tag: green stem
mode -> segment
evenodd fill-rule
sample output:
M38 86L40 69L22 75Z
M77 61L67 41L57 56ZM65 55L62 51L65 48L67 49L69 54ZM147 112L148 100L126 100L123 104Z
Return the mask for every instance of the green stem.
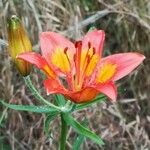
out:
M60 144L60 150L65 150L66 148L66 144L67 130L67 124L63 118L63 116L61 113L61 131Z
M54 108L59 111L61 111L61 108L57 106L56 106L49 102L40 95L38 91L37 91L32 83L31 78L30 80L30 76L26 76L28 77L24 77L25 82L26 84L29 88L33 95L39 100L49 106Z

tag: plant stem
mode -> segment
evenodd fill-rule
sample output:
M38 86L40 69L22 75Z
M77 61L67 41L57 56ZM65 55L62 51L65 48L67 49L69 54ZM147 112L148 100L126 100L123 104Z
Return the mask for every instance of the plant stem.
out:
M67 130L67 124L63 118L63 116L61 113L61 131L60 144L60 150L65 150L66 148L66 144Z
M49 106L54 108L59 111L61 111L61 108L57 106L56 106L53 104L49 102L40 95L38 91L37 91L32 83L31 78L30 80L30 76L26 76L28 77L24 77L25 82L26 84L29 88L33 95L39 100Z

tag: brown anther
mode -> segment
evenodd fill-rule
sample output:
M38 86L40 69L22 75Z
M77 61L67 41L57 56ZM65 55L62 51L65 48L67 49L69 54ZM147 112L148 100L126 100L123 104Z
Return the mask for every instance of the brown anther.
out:
M65 55L66 54L68 50L68 48L67 46L64 50Z
M96 50L94 46L93 49L93 56L96 52Z
M91 46L91 42L88 42L88 47L90 50Z

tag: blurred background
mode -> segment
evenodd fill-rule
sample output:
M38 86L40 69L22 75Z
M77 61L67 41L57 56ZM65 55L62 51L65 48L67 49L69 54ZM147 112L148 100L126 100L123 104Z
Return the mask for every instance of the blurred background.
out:
M117 102L113 104L109 101L94 105L81 111L74 113L75 118L81 122L85 117L87 119L89 128L97 133L97 135L101 136L106 144L102 148L88 139L87 138L81 146L81 150L150 150L150 1L148 0L1 0L0 3L0 99L3 99L7 102L17 104L29 105L38 103L25 85L7 52L7 18L16 13L21 19L25 27L32 42L34 51L39 51L39 33L43 31L55 31L60 33L73 40L77 40L93 27L105 30L106 34L106 37L103 55L106 56L112 54L129 51L143 53L146 57L146 59L142 65L128 76L124 78L117 84L121 92L119 93ZM43 127L45 117L44 115L25 112L21 112L8 109L4 106L0 106L0 150L56 150L58 149L60 118L55 119L49 128L51 134L51 138L44 134ZM39 71L34 68L32 71L32 79L38 90L44 95L45 95ZM68 134L67 149L72 150L72 145L77 136L74 130L70 129ZM46 98L53 101L52 97Z

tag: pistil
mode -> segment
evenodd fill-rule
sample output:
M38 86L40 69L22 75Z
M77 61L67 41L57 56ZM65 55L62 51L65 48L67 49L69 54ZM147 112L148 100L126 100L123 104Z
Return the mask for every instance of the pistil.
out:
M76 52L74 60L75 61L76 73L76 79L77 77L76 81L77 79L77 85L81 84L80 83L80 69L81 57L82 43L82 41L77 41L75 44Z
M85 51L82 47L82 43L81 41L77 41L75 44L76 52L74 56L74 60L76 71L74 81L75 86L75 90L80 90L82 88L84 80L87 75L86 72L88 72L89 68L89 63L90 65L92 61L94 61L93 57L95 54L95 48L93 47L92 46L90 42L88 44L88 49L86 50L85 48ZM84 52L86 53L84 57ZM90 68L93 69L94 69L94 67ZM80 63L83 62L83 64Z

